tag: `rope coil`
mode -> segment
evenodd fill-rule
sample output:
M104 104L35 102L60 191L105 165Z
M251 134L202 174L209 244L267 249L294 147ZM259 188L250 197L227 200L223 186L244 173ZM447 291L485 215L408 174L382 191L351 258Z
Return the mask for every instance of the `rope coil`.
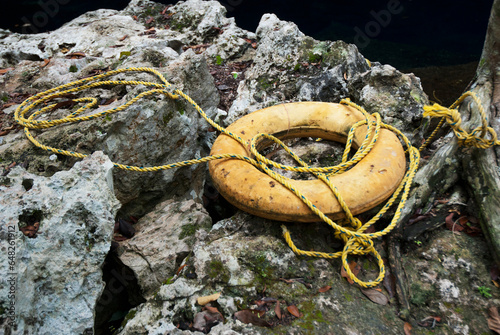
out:
M229 158L245 160L272 177L290 190L298 197L323 221L333 228L335 237L342 239L345 244L343 250L335 253L301 250L296 247L287 228L282 226L284 238L292 250L299 255L327 258L341 258L342 264L350 278L359 285L366 288L378 285L386 275L382 258L374 247L373 239L386 235L396 226L408 196L412 182L418 167L420 156L419 150L413 147L405 135L395 128L382 122L379 113L370 114L347 98L340 102L355 108L365 115L365 120L357 122L349 131L341 163L335 166L323 167L311 167L295 154L279 139L269 134L258 134L248 143L211 120L201 108L188 96L168 82L161 73L154 69L142 67L115 70L91 77L78 80L37 94L24 101L15 111L15 119L22 126L27 137L37 147L55 153L84 159L87 154L45 146L35 139L29 129L44 129L68 123L87 121L122 111L142 98L156 94L162 94L171 99L183 99L193 106L209 124L223 134L229 136L250 149L255 158L234 154L215 155L158 166L147 167L126 165L119 163L113 163L115 167L127 170L145 172L165 170L207 162L212 160ZM330 180L329 176L342 173L364 158L374 146L381 128L387 129L395 133L407 148L408 162L407 173L394 193L374 217L364 224L358 219L354 217L336 188ZM35 120L42 114L57 109L57 104L53 103L34 111L38 107L56 98L89 89L109 85L143 85L150 89L139 94L121 106L90 115L78 116L83 112L97 106L97 99L88 97L72 99L74 103L87 103L64 118L50 120ZM336 222L332 221L303 195L300 190L294 189L287 179L272 170L269 166L290 171L311 173L328 185L345 212L346 218ZM494 130L487 126L484 110L480 109L483 125L469 134L460 128L460 115L454 110L455 104L449 110L438 105L424 107L424 116L435 117L443 117L438 127L447 121L461 142L465 145L480 147L499 144ZM375 280L366 282L357 278L350 269L347 259L349 255L365 255L372 254L379 265L379 275ZM294 158L300 166L296 167L283 165L267 159L257 151L258 143L266 139L275 142ZM121 80L100 80L123 72L145 72L155 75L161 83ZM363 233L376 222L390 209L399 197L399 201L394 215L387 227L380 231L372 233ZM352 157L348 160L355 131L359 126L367 126L367 133L361 145ZM437 131L436 129L428 141L426 141L420 150L424 148ZM460 104L466 97L462 96L456 103ZM491 139L484 139L486 133L490 134ZM477 96L470 94L478 103ZM481 132L480 139L474 134Z

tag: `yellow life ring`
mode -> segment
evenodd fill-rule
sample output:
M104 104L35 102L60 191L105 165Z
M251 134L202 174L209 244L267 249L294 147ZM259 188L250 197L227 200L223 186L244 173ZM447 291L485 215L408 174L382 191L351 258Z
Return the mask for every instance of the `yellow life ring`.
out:
M300 137L317 137L344 143L352 126L357 122L366 119L361 112L349 106L333 103L311 102L298 102L278 105L256 111L241 118L228 127L227 131L239 136L249 143L254 136L260 133L272 134L281 139ZM275 220L286 221L315 222L319 219L294 193L251 164L243 160L230 158L209 161L209 170L215 186L223 197L235 206L254 215ZM330 177L331 182L336 186L354 216L374 207L390 197L400 184L406 172L406 164L405 153L400 141L394 133L386 129L380 129L379 137L370 152L350 170ZM289 180L291 184L332 220L344 217L344 212L331 190L322 180ZM222 134L216 139L210 154L215 155L230 153L252 157L250 149L245 147L229 136ZM354 147L359 147L365 138L367 131L367 125L357 127L353 141Z

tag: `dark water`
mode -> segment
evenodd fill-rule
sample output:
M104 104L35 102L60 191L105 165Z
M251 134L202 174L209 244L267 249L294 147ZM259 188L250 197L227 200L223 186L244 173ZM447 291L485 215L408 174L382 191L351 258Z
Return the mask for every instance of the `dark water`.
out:
M336 40L341 39L351 43L356 43L363 54L369 59L391 64L399 68L404 68L461 64L476 61L480 55L486 30L489 13L493 0L442 0L438 1L422 0L335 0L313 1L281 0L219 0L228 10L228 16L235 17L238 26L254 32L263 13L274 12L282 19L295 22L304 33L318 39ZM92 0L88 1L66 0L4 0L0 16L0 27L15 31L32 33L53 30L75 17L87 11L102 8L122 9L128 4L128 0ZM175 1L162 0L158 2L167 4Z

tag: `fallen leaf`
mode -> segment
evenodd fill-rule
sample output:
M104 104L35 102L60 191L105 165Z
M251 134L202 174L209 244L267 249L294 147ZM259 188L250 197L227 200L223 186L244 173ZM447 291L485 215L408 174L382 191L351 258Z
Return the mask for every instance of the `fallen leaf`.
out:
M12 102L8 103L3 104L1 108L4 109L17 104L18 103Z
M277 318L281 320L282 318L281 310L280 306L280 302L278 301L277 300L275 307L275 309L274 310L277 317Z
M193 320L192 327L193 328L204 333L208 333L212 327L224 321L222 314L216 309L216 312L212 312L208 310L205 310L196 314Z
M216 307L210 306L204 306L202 309L214 314L220 314L220 317L221 315L222 319L224 319L223 315L218 310Z
M405 322L404 325L404 334L407 335L411 335L412 326L411 325L409 322Z
M427 219L430 216L428 215L415 215L417 216L413 216L408 222L408 225L410 225L423 220Z
M464 230L464 227L455 221L453 219L454 213L452 212L445 218L445 222L447 229L448 229L455 233L456 232L460 232Z
M320 293L323 293L331 289L331 286L327 285L327 286L322 287L318 289L319 294Z
M106 100L102 103L99 105L102 106L108 105L117 100L117 98L115 97L111 98L110 98Z
M197 302L200 305L205 305L210 302L215 301L220 297L221 293L220 292L208 296L198 297Z
M149 17L146 21L145 23L148 24L152 23L154 20L154 18L153 17Z
M262 327L270 327L271 325L265 320L260 317L264 314L261 314L261 311L257 311L248 309L244 309L239 311L234 314L234 317L238 320L246 324L251 324Z
M437 323L441 322L441 317L435 316L428 316L423 319L417 322L417 323L420 327L435 328L437 325Z
M7 68L3 69L0 69L0 74L2 75L14 69L15 68Z
M395 296L396 286L396 279L394 275L386 270L386 274L383 280L383 285L387 292L388 292L389 296L391 299Z
M489 309L490 318L488 318L488 325L489 329L495 331L495 332L500 334L500 315L499 315L497 307L492 306Z
M119 41L123 41L130 35L125 35L119 39Z
M298 318L302 317L303 315L298 309L295 305L291 305L287 307L288 312L294 316Z
M55 106L51 109L56 110L60 108L66 107L70 108L74 106L77 103L72 100L67 100L60 102L55 105Z
M381 305L386 305L390 302L386 295L379 291L375 289L362 289L361 292L373 302L378 304Z
M85 53L81 52L74 52L65 55L65 58L72 59L78 59L86 57Z
M349 263L349 267L354 276L357 276L361 268L356 262L352 261ZM347 279L350 284L353 284L354 282L349 276L347 273L347 272L344 267L345 266L342 266L341 271L341 276Z
M150 28L146 30L142 33L140 34L143 35L149 35L154 34L156 33L156 29L153 27Z
M185 265L180 266L177 271L176 274L176 275L180 275L179 274L187 265L188 264L183 264Z
M172 5L167 5L163 10L161 13L161 15L165 15L167 11Z
M133 15L132 17L136 22L138 19L139 18L135 15Z
M44 59L44 62L41 67L42 67L42 68L47 66L50 62L50 59Z
M452 230L454 223L453 219L454 213L450 213L445 219L446 228L450 230Z

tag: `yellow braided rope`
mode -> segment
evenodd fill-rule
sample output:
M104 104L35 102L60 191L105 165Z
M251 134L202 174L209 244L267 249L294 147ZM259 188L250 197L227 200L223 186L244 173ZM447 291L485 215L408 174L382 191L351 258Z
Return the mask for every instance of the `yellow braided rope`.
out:
M467 91L448 108L442 106L436 103L431 106L424 106L423 117L440 117L441 119L437 126L430 136L422 145L419 150L422 151L430 143L444 123L445 121L450 126L458 139L458 143L463 146L471 146L484 149L488 148L494 145L500 145L500 141L498 141L496 132L493 128L488 126L488 120L480 100L474 92ZM471 97L475 103L481 118L482 125L473 129L470 133L464 130L461 126L462 120L457 108L467 97ZM485 138L488 133L490 138Z
M256 158L233 154L215 155L158 166L146 167L113 163L115 167L127 170L144 172L163 170L207 162L212 160L230 158L244 160L262 170L293 192L322 220L333 228L336 236L345 242L343 250L335 253L299 250L294 244L286 227L282 226L285 239L295 254L327 258L341 258L343 266L351 279L362 287L372 287L378 285L385 275L383 260L374 247L373 239L388 234L397 224L409 193L413 178L417 170L420 156L419 152L400 131L389 125L383 123L378 113L370 115L361 107L346 99L340 102L357 109L365 116L364 120L357 122L350 130L341 162L338 166L320 167L310 167L277 138L268 134L258 134L248 143L211 120L199 106L188 96L173 86L156 70L149 68L125 68L82 79L39 93L25 100L15 111L15 119L24 129L25 134L32 143L45 150L59 154L82 158L88 156L81 153L46 146L37 141L31 134L30 129L48 128L66 123L86 121L122 111L142 98L156 94L162 94L172 99L182 98L192 105L209 124L222 133L234 139L246 147L249 143L251 151ZM332 183L329 177L347 170L366 156L377 140L381 128L385 128L397 134L406 147L409 161L407 173L392 196L373 218L364 224L353 216L336 187ZM50 104L33 112L36 107L56 98L88 89L108 85L143 85L151 89L139 94L121 106L85 116L78 116L83 112L97 106L97 98L85 98L71 99L76 103L87 102L87 104L65 117L52 120L35 120L38 115L54 110L58 104ZM294 189L287 179L270 169L269 166L291 171L312 173L328 185L346 214L346 218L337 223L331 220L313 204L298 190ZM434 107L428 111L428 106L424 106L424 115L434 117L438 115L447 121L451 124L458 137L467 145L475 142L468 138L481 131L482 141L488 141L483 138L486 133L490 133L493 143L497 144L496 135L491 128L486 127L484 111L480 110L483 120L483 127L476 128L471 135L460 129L460 117L452 109L465 98L461 98L449 109ZM347 261L348 255L364 255L371 253L376 259L380 270L378 277L373 281L366 282L358 279L351 271ZM257 151L258 143L265 139L271 140L279 145L299 163L300 167L286 166L267 159ZM147 81L106 80L101 79L125 72L148 72L156 76L162 83L155 83ZM396 212L389 225L381 231L367 234L363 232L382 217L399 197L399 202ZM361 145L352 158L348 160L355 131L359 126L367 126L367 134Z

